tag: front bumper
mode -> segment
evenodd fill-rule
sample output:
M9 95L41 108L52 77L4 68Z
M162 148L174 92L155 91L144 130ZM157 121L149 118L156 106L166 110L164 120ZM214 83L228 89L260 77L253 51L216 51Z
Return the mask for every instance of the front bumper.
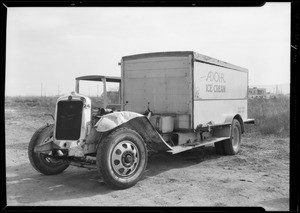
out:
M84 155L84 146L81 144L74 145L74 143L73 141L73 146L71 146L67 148L64 147L64 148L58 145L52 141L49 142L41 145L34 146L34 152L41 153L45 153L56 150L60 150L64 152L61 153L65 153L64 156L68 156L83 157Z
M34 152L47 152L51 151L55 149L61 149L61 147L57 145L52 141L47 143L39 145L38 145L34 147Z

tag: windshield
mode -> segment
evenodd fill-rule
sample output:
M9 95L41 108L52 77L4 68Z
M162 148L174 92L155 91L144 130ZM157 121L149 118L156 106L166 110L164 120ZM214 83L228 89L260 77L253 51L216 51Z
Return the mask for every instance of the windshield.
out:
M103 82L97 81L86 81L83 80L79 81L79 93L89 97L92 101L93 105L93 107L97 107L102 108L104 103L104 97ZM106 82L106 86L107 104L110 105L120 104L120 97L119 91L120 83L110 82Z

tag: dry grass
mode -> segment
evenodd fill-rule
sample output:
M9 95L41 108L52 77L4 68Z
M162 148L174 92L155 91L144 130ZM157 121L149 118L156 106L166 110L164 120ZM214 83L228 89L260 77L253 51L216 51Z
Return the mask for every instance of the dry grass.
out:
M5 106L8 107L21 107L46 108L50 109L54 111L55 109L55 105L58 98L58 96L41 97L37 96L18 96L14 97L5 97ZM93 105L98 106L102 106L102 98L92 97L90 97L92 101Z
M253 99L248 101L248 118L255 118L255 125L247 125L246 131L254 135L272 135L285 137L290 135L290 97L281 96L280 97L271 99Z
M57 98L59 97L55 96L49 97L27 96L17 96L15 97L5 97L5 107L12 107L39 108L46 108L49 110L54 111Z

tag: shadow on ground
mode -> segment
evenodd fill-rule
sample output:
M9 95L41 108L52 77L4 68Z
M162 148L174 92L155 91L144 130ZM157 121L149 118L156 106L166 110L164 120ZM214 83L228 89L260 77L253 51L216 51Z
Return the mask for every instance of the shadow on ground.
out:
M7 200L14 200L18 203L26 205L30 205L32 203L55 200L64 200L82 198L86 198L94 196L99 196L113 193L117 190L113 190L106 186L99 175L97 170L94 169L90 170L83 168L79 168L71 166L62 173L57 175L47 176L39 173L32 168L30 164L25 163L13 166L6 167L7 187ZM221 157L215 153L213 147L207 147L205 148L200 148L175 155L168 153L160 153L149 158L147 168L143 178L139 182L142 186L144 180L150 177L155 176L171 169L188 167L202 162ZM137 190L138 185L125 190Z
M155 176L168 170L173 169L183 168L191 166L222 157L222 156L216 154L214 147L198 147L200 148L192 149L192 150L173 155L173 154L165 152L157 154L149 158L148 163L147 170L145 175L144 178Z

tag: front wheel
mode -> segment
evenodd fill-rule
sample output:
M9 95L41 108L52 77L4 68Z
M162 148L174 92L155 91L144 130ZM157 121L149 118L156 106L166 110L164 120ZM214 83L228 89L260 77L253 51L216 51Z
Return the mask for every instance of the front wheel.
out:
M102 141L98 147L97 152L96 159L98 170L104 181L107 185L113 188L122 189L128 188L136 184L141 178L144 172L147 165L147 158L148 160L147 150L143 138L135 131L131 129L127 128L119 128L111 133Z
M62 172L69 166L68 162L64 160L51 158L46 156L41 153L34 152L34 147L51 141L52 139L53 141L53 125L47 125L43 127L42 127L35 132L30 141L28 149L28 156L31 164L37 171L46 175L53 175L58 174Z

